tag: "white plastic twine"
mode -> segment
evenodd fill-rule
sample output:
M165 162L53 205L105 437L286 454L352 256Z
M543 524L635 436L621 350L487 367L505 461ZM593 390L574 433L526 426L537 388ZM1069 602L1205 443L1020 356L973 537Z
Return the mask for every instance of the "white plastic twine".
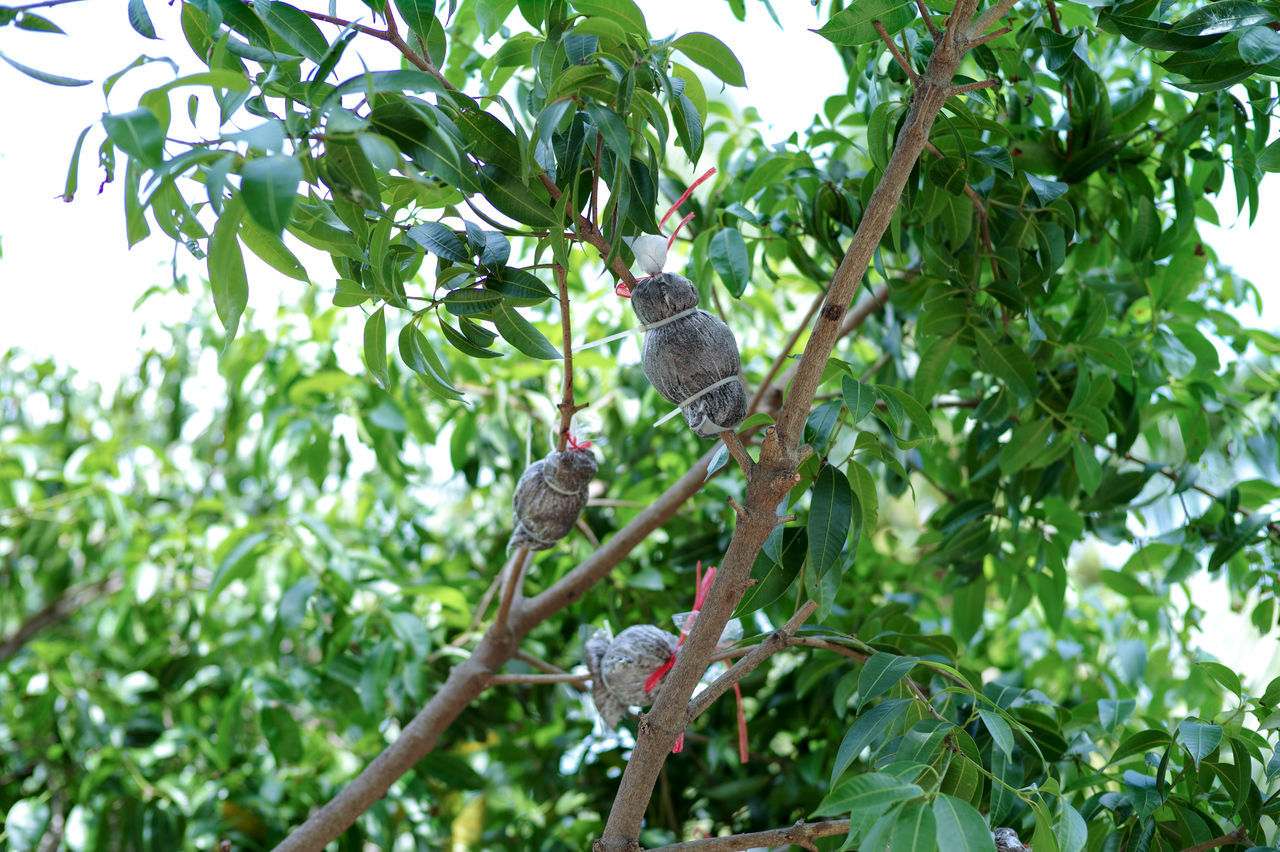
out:
M675 409L668 413L654 423L655 427L660 425L671 419L681 412L683 408L722 386L729 384L730 382L739 381L739 377L735 374L712 384L695 393L677 405Z
M623 337L656 329L693 314L699 310L696 306L680 312L650 324L645 324L614 334L602 339L580 345L577 349L579 352L598 347Z

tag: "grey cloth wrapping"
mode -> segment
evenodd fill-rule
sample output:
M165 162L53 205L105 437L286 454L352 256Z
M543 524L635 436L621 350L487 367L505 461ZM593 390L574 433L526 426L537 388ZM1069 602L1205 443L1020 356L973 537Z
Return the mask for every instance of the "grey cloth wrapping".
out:
M587 500L589 483L597 471L597 461L591 449L569 449L562 452L553 451L544 458L531 464L518 481L514 497L514 514L515 528L507 549L526 548L534 551L549 549L571 531Z
M624 630L611 639L605 630L596 631L584 646L585 661L592 677L593 699L602 718L610 728L616 727L624 714L627 705L647 706L654 700L669 674L665 672L651 691L645 693L644 686L647 679L668 660L678 645L678 637L652 625L635 625Z
M736 428L746 416L747 402L745 390L738 377L741 364L735 337L727 325L716 316L696 308L700 297L691 281L677 274L664 272L639 281L632 294L631 303L640 321L647 326L656 326L646 330L642 350L642 369L647 378L663 398L679 406L686 423L700 437L715 438L723 430ZM685 311L692 311L676 319L670 319Z

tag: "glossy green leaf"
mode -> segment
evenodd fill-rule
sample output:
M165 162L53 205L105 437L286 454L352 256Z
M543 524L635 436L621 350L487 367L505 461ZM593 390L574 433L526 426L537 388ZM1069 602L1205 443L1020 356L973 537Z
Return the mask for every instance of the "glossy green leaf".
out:
M1178 732L1184 746L1198 768L1201 761L1209 756L1217 749L1223 738L1223 730L1221 726L1196 722L1189 720L1178 723Z
M254 9L265 24L287 45L299 54L317 63L322 61L329 48L328 42L319 28L305 12L279 0L269 0L253 4Z
M247 304L248 287L243 258L238 239L239 222L243 213L243 206L238 198L226 204L209 241L207 264L210 288L218 317L226 332L224 353L236 335L241 316Z
M156 33L145 4L145 0L129 0L127 9L129 22L136 32L148 39L158 39Z
M92 80L73 78L42 71L17 61L0 52L0 59L18 71L32 78L51 85L70 87L82 86L92 84Z
M460 400L464 397L453 385L444 362L435 351L428 339L412 322L404 326L399 335L397 347L403 362L421 378L431 393L446 400ZM448 327L441 320L442 328Z
M1176 34L1192 36L1218 36L1251 26L1268 23L1275 20L1275 16L1262 7L1247 0L1221 0L1221 2L1213 3L1200 7L1174 24L1172 29Z
M838 563L847 541L851 522L854 498L848 481L843 472L829 463L823 467L815 482L811 498L808 525L808 570L819 578Z
M915 18L915 6L908 0L871 0L871 2L860 3L836 13L816 32L837 45L855 46L879 40L879 36L872 22L879 21L891 36L901 30Z
M820 816L841 816L849 814L881 813L891 805L922 796L924 792L919 786L882 773L870 772L854 776L841 782L823 798L812 814Z
M684 53L693 62L710 71L727 84L741 87L746 85L743 67L728 46L714 36L703 32L693 32L681 36L672 43L672 48Z
M367 318L364 328L364 344L363 349L366 367L376 380L385 387L390 385L387 369L387 349L385 307L380 307Z
M712 266L732 295L739 298L743 295L751 279L751 259L743 237L736 228L729 227L719 230L712 235L709 245L709 255Z
M140 108L125 113L104 115L102 121L111 141L130 156L137 159L145 166L157 166L164 157L165 128L150 109Z
M915 657L905 657L879 652L870 657L864 665L858 681L858 692L860 704L864 704L882 695L893 687L907 675L919 660Z
M453 230L439 222L425 222L409 228L405 233L406 238L419 245L424 249L446 260L461 263L469 263L473 260L471 254L458 236Z
M992 848L991 831L981 816L969 803L945 794L940 794L933 801L932 810L935 820L939 852L986 852Z
M623 25L628 32L642 36L647 40L648 32L644 16L638 5L632 0L573 0L574 7L584 14L609 18Z
M521 316L515 309L504 300L492 311L492 319L502 337L520 352L536 359L560 359L561 355L542 333Z
M249 215L268 232L278 235L289 221L297 196L297 186L304 178L302 165L293 157L281 155L250 159L241 169L241 194Z
M851 413L851 422L857 424L875 409L876 393L873 387L862 383L849 376L844 376L841 380L842 393L845 404Z
M932 810L929 805L922 803L908 805L899 817L893 829L889 846L889 852L918 852L918 850L931 850L936 848L936 821Z

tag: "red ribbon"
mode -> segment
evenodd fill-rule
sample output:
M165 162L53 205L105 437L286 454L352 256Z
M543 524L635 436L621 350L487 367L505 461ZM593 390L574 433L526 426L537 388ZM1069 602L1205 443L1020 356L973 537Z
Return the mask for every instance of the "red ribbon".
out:
M701 564L698 560L695 569L695 580L696 588L694 608L685 622L678 640L676 648L664 663L654 670L644 683L644 691L648 693L655 689L662 678L674 665L678 650L682 645L708 595L716 573L716 566L710 566L704 578L701 573ZM742 693L739 684L735 682L733 686L736 698L739 757L742 764L748 762L747 729ZM672 752L677 754L683 751L684 735L682 731L673 746Z

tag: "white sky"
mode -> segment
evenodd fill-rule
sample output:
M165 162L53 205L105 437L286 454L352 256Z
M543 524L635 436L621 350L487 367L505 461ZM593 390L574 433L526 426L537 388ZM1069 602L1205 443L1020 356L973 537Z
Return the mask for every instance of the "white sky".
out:
M136 314L131 307L148 286L168 284L171 249L163 235L126 250L120 177L97 195L102 173L95 163L101 131L91 131L81 157L80 188L73 204L59 200L76 135L106 110L100 80L143 54L175 58L187 73L200 70L176 28L180 5L154 1L147 4L164 41L146 41L128 25L123 3L79 3L47 11L70 35L29 34L5 27L0 48L15 59L57 74L96 80L93 85L75 89L46 86L0 64L0 89L5 93L5 119L0 126L0 352L16 344L38 357L53 356L108 388L136 367L144 326L184 317L198 295L152 300ZM774 141L807 124L843 73L833 50L808 28L820 25L809 2L774 0L786 28L779 31L760 4L749 2L747 24L734 20L725 3L688 0L640 0L653 35L706 30L728 43L745 66L748 88L727 90L739 103L754 105L771 129L766 135ZM1226 229L1200 228L1220 255L1264 292L1266 326L1280 329L1280 281L1272 256L1280 225L1280 182L1273 175L1263 187L1270 196L1251 231L1234 217L1234 201L1225 193L1218 205ZM259 265L250 271L250 306L269 316L281 298L303 286ZM169 80L169 67L161 64L131 72L112 94L110 110L132 110L141 91ZM1215 649L1228 661L1239 646L1235 627L1207 631L1206 641L1216 634L1227 643ZM332 287L332 267L325 261L307 264L317 286ZM1214 584L1216 603L1201 602L1208 610L1228 611L1221 584ZM187 260L182 268L198 277L204 267ZM343 0L338 9L367 10L358 2ZM184 113L184 101L175 98L175 119Z

